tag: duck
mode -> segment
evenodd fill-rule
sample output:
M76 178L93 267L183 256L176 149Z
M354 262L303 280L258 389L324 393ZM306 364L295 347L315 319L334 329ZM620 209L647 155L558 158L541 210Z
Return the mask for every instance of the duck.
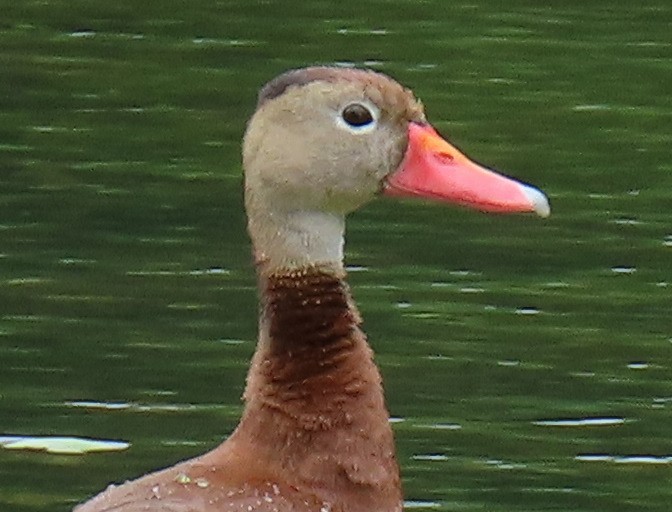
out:
M227 439L207 453L119 485L110 485L106 490L75 508L74 512L391 512L403 510L403 496L394 440L380 372L361 326L362 320L348 287L344 255L345 216L380 196L429 199L493 213L530 212L546 218L550 212L549 200L539 189L477 164L445 139L427 121L422 103L405 87L385 74L367 69L318 66L286 71L269 82L259 91L256 109L248 122L242 145L245 203L260 298L258 339L247 377L241 421Z

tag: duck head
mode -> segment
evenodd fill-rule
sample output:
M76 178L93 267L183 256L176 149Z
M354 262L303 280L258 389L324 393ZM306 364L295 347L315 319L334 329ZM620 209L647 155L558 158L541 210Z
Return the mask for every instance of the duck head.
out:
M550 211L548 200L538 189L498 174L475 163L439 135L426 120L422 105L409 90L385 75L367 70L315 67L286 72L268 83L260 92L257 108L248 124L243 145L246 209L257 262L270 270L323 264L338 265L342 258L344 216L380 195L421 197L463 205L487 212L533 212L546 217Z

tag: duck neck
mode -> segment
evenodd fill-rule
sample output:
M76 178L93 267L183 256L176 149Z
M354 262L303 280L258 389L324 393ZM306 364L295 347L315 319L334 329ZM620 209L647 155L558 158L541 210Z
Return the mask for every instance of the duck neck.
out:
M342 265L312 265L270 273L260 272L261 308L259 342L249 371L245 396L245 412L235 435L263 452L308 485L342 490L353 486L368 495L384 495L384 501L393 504L389 510L398 509L399 472L394 452L394 443L384 399L380 373L375 365L372 352L359 326L361 319L352 301Z
M263 214L256 213L249 215L248 228L253 243L255 260L260 275L264 274L268 275L293 269L299 269L316 266L328 266L338 270L342 270L345 223L344 215L318 211L292 210L265 210Z
M310 430L314 427L323 430L338 426L345 418L345 410L337 405L351 400L356 401L363 395L379 395L382 404L382 391L379 373L372 360L370 349L360 328L360 317L352 301L343 271L326 266L312 266L260 276L261 301L260 334L253 367L248 378L248 387L255 388L245 394L249 402L260 399L266 406L294 419L299 427Z

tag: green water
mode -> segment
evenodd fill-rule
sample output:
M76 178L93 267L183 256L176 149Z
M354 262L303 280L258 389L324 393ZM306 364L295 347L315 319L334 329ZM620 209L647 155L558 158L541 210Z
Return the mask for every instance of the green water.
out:
M378 201L350 217L347 250L353 288L385 379L409 508L452 511L669 511L672 480L671 160L672 134L672 5L666 0L639 3L498 1L249 2L12 1L0 1L0 349L0 435L74 436L131 442L125 452L69 456L0 449L0 511L65 511L113 481L120 481L204 451L218 443L237 423L246 366L256 338L256 292L242 206L239 142L260 85L284 69L318 63L352 63L381 69L417 90L435 126L473 157L542 187L552 199L552 218L494 217L428 204ZM578 421L603 418L608 424L575 426ZM563 427L543 421L577 420Z

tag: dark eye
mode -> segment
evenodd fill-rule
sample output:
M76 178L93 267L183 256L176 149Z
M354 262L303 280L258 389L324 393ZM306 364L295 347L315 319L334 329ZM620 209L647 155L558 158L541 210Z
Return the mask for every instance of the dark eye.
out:
M346 106L342 113L343 120L349 125L353 127L360 127L365 126L373 122L373 115L365 106L356 103Z

